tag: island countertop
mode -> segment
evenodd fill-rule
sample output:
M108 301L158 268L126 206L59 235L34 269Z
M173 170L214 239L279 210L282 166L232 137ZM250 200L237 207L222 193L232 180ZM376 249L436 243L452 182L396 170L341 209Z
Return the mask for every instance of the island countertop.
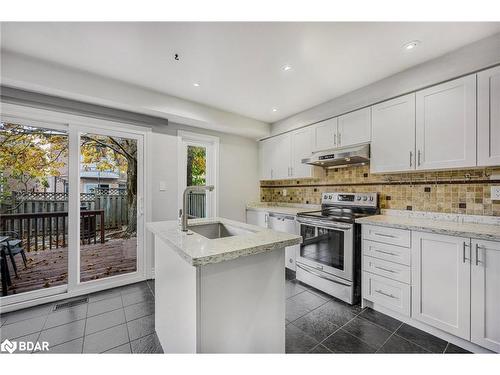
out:
M223 218L189 219L189 227L205 224L221 223L251 232L239 235L214 239L210 239L192 231L185 232L181 231L177 220L170 221L152 222L146 224L147 229L174 248L177 253L190 264L194 266L200 266L208 264L221 262L274 250L301 243L302 237L297 235L280 232Z
M467 222L459 222L433 219L386 215L377 215L356 219L356 223L365 224L420 231L456 236L467 237L485 240L500 241L500 226L495 224L490 224Z

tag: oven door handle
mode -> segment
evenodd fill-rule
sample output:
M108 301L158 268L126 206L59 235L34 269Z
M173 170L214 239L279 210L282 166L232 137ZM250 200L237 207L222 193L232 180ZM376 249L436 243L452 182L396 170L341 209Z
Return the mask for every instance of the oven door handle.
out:
M316 276L327 280L344 286L351 286L351 284L347 283L343 283L337 280L330 278L326 276L313 271L313 269L305 266L299 263L296 263L296 266L299 268Z
M330 223L320 222L322 221L311 220L298 218L297 221L301 224L310 225L323 228L330 228L344 230L348 230L352 229L352 225L349 224L345 225Z

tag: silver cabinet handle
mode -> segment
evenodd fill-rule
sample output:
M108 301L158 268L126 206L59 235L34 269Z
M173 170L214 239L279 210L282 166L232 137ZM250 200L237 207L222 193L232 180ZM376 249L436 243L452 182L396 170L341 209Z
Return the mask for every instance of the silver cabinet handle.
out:
M375 292L383 295L394 299L397 298L397 297L392 294L386 293L381 290L375 290Z
M477 242L475 245L475 265L477 266L480 261L478 260L479 252L479 245Z
M290 177L294 176L293 175L293 167L290 167Z
M390 252L384 251L378 249L374 249L375 252L383 253L384 254L393 256L397 256L398 254Z
M393 273L397 273L399 272L389 269L383 267L375 266L375 268L388 272Z
M388 234L380 233L374 233L375 235L384 237L393 238L397 238L396 236Z
M337 133L335 133L334 136L334 144L336 147L337 143Z
M271 179L273 179L273 169L271 169Z
M409 165L411 168L413 163L412 161L413 157L413 153L410 149L409 154L409 158L410 160Z
M341 134L339 131L338 138L339 140L338 145L341 146Z
M466 242L463 242L463 263L466 263L466 261L470 261L470 259L466 257L466 247L470 246L471 245L467 245Z
M418 166L422 165L421 164L421 150L419 149L417 154L418 158Z

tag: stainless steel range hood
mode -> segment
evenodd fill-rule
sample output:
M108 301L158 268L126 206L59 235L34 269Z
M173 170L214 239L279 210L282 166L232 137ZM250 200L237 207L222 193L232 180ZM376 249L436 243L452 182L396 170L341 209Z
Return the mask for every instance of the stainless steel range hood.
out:
M359 146L342 148L328 150L314 153L310 158L302 159L302 163L328 168L329 167L337 167L355 164L368 163L370 159L370 148L369 144Z

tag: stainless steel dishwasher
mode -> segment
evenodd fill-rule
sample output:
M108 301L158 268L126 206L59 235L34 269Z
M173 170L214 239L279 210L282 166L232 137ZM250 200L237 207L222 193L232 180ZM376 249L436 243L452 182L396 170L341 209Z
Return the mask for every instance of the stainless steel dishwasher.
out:
M298 234L298 230L296 221L294 216L275 213L269 213L268 225L270 229L283 232L294 234ZM297 251L300 249L300 245L294 245L286 248L286 252L285 257L286 259L285 266L291 270L296 271L296 266L295 262L296 256Z

